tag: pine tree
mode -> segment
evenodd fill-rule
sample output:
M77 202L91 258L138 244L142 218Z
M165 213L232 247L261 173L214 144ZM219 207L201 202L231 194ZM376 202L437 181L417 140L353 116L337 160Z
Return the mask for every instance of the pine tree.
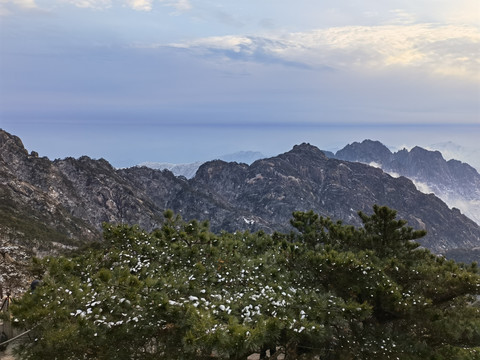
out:
M374 205L373 208L374 213L369 216L360 211L359 214L364 226L364 233L362 237L363 247L374 250L380 256L405 256L420 245L412 241L423 237L427 234L425 230L415 230L411 227L406 226L407 222L404 219L396 220L397 212L385 206Z
M33 328L34 340L17 349L21 358L32 359L207 359L246 359L251 353L261 353L268 348L285 355L285 359L477 359L480 353L480 308L473 303L480 294L480 278L476 265L464 266L434 255L412 242L424 233L413 230L390 209L376 206L371 216L360 213L364 226L357 228L322 218L312 212L295 214L292 223L298 232L287 234L274 234L241 232L214 234L209 231L207 222L187 221L169 211L165 213L166 221L160 229L148 233L136 226L104 225L104 242L69 257L50 257L37 261L37 269L46 269L41 286L23 296L12 308L16 323L26 329Z

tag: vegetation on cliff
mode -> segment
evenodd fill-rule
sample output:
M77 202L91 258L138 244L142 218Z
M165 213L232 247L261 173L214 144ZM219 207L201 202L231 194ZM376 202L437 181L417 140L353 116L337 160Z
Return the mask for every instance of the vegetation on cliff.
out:
M36 261L36 269L43 269L42 285L26 294L11 307L15 323L26 329L34 328L32 340L19 347L19 356L28 359L196 359L208 358L227 359L245 359L252 353L270 354L272 359L282 353L288 359L475 359L480 357L480 310L474 303L480 293L480 276L476 264L462 265L434 255L413 241L426 234L406 226L406 221L396 219L396 212L386 207L375 206L371 215L358 213L364 225L358 228L320 217L312 212L295 212L291 223L297 231L287 234L273 234L244 232L213 234L207 222L185 221L170 211L165 212L166 220L162 228L149 233L136 226L104 225L104 242L69 257L51 257Z

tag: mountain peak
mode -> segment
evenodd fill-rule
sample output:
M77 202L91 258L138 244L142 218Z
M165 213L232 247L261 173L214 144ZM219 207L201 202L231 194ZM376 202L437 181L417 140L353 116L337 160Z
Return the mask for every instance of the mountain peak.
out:
M392 155L391 151L383 144L380 142L367 139L361 143L355 142L346 146L342 149L337 152L335 156L337 158L343 160L360 162L369 163L373 162L381 164L385 163L389 161Z
M308 143L305 143L305 142L298 145L294 145L294 147L288 152L285 154L305 154L303 155L309 154L319 156L326 158L325 154L317 147Z
M10 134L2 129L0 129L0 149L7 149L15 153L22 153L26 155L28 155L28 153L23 144L23 143L20 138L14 135Z
M136 224L149 231L158 227L163 221L162 212L170 208L186 219L210 220L213 231L291 231L289 223L292 212L313 210L322 216L343 221L352 225L361 225L355 211L368 211L373 204L385 205L394 209L414 227L427 229L428 233L421 244L440 253L457 247L470 248L478 245L480 238L480 227L457 211L452 210L433 194L423 194L405 177L396 178L370 166L334 159L330 161L320 149L307 143L296 145L288 152L271 158L259 160L250 165L218 160L205 163L192 179L177 178L171 173L140 167L114 169L104 159L94 160L86 156L52 161L27 155L19 138L0 131L0 191L5 199L0 210L0 226L6 229L7 240L16 239L26 245L40 236L46 245L52 238L58 243L75 245L99 237L102 222ZM460 168L462 164L454 163L456 169L450 170L446 165L426 160L418 161L407 156L385 165L397 165L399 170L394 171L402 176L401 167L423 170L416 175L431 175L453 183L459 188L473 194L480 186L473 176ZM385 146L375 140L349 145L370 151L375 157L381 155L395 157ZM11 224L19 224L30 232L21 235Z
M318 148L317 147L306 142L302 142L304 143L298 144L293 146L292 150L307 149L313 150Z
M414 146L410 151L411 155L422 156L436 159L437 160L444 160L443 156L440 151L434 150L435 151L425 149L421 147L417 146Z
M385 171L396 176L404 176L413 180L418 188L427 193L433 193L441 198L451 207L457 207L475 221L480 224L480 177L477 171L469 165L456 160L445 161L442 152L429 150L416 145L410 151L404 148L392 154L386 147L377 141L366 140L361 143L354 143L337 152L336 159L360 162L380 167Z

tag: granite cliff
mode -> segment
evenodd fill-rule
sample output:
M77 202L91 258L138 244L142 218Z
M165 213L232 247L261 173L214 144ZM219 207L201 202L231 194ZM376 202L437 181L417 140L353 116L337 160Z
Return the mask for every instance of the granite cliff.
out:
M455 160L445 160L439 151L430 151L417 146L409 151L405 149L393 153L384 145L377 141L366 140L361 143L356 142L348 145L331 157L343 160L354 161L374 165L395 176L404 176L412 180L418 189L426 193L433 193L444 201L451 207L455 207L480 225L480 175L477 170L468 164Z
M161 225L164 209L171 209L188 219L209 219L213 231L260 230L269 231L290 231L289 220L293 211L311 209L323 216L355 225L361 224L356 211L370 212L373 204L386 205L399 211L399 216L408 220L410 227L427 229L428 235L422 241L423 245L438 253L457 248L472 248L480 246L480 227L455 209L451 209L435 195L421 193L411 181L404 177L394 178L380 169L360 163L329 158L317 148L308 144L297 145L290 151L274 157L258 160L250 165L218 160L204 163L193 178L177 177L167 170L162 171L144 167L115 169L104 159L95 160L85 156L78 159L69 158L51 161L25 149L20 139L4 131L0 131L0 226L3 238L11 244L25 246L38 252L49 252L101 238L101 222L137 224L148 230Z

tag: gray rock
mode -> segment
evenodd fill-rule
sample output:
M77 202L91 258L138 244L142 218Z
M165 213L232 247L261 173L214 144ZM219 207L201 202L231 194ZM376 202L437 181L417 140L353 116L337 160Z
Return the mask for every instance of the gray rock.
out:
M219 160L203 163L192 180L177 176L167 170L162 171L144 167L134 167L126 169L116 169L103 159L95 160L85 156L78 159L69 158L51 161L43 157L29 156L19 138L0 130L0 193L2 200L0 211L0 226L12 241L47 250L58 244L73 246L100 238L102 222L136 224L149 231L162 224L164 210L171 209L180 214L186 219L210 220L213 231L262 230L269 232L293 230L288 223L293 211L312 211L349 224L361 225L356 211L370 212L374 204L385 205L398 210L399 217L407 219L412 228L426 228L428 234L422 241L422 245L442 254L449 249L478 247L480 243L480 227L455 209L451 209L436 196L418 191L412 181L404 177L395 178L379 169L360 163L328 158L317 148L308 144L297 145L290 151L274 157L258 160L250 165Z

